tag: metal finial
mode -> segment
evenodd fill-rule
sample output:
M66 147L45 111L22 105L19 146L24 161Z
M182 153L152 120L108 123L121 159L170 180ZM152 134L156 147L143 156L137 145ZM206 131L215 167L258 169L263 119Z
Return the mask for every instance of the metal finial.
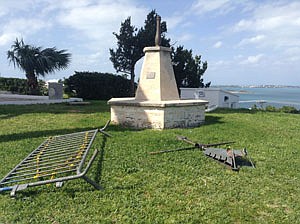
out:
M158 14L156 17L156 31L155 42L155 46L160 46L161 44L161 18Z

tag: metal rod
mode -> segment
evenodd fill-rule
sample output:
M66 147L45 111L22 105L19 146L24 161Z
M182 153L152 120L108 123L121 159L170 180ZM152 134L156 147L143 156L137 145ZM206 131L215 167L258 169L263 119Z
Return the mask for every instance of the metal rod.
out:
M52 138L70 138L70 137L82 134L84 135L86 133L91 133L96 131L98 129L94 129L94 130L85 131L73 133L61 135L55 136Z
M61 146L57 146L54 148L47 148L46 150L42 150L38 152L31 156L35 157L33 156L40 154L41 152L48 153L53 153L61 151L68 150L74 148L78 148L82 146L82 145L86 143L87 142L81 142L77 144L76 144ZM51 147L53 147L52 145Z
M190 144L194 145L194 147L200 148L209 147L223 145L235 143L234 141L223 142L217 143L205 144L194 142L186 137L184 136L177 136L177 139L181 140Z
M67 157L71 155L77 156L76 155L80 153L81 153L87 149L85 148L82 149L78 149L76 153L76 151L71 151L73 152L57 155L58 156L53 155L47 156L40 155L39 157L30 158L30 159L24 162L24 164L29 164L34 163L38 160L41 161L46 159L53 160Z
M66 164L72 164L76 163L82 159L80 158L73 158L75 159L65 160L53 161L48 163L44 163L32 165L26 169L19 170L15 172L11 173L11 175L15 175L29 172L33 170L42 169L47 169L49 167L53 167L64 166Z
M189 150L196 149L196 147L188 147L186 148L181 148L168 150L164 150L158 151L150 152L148 153L152 155L156 154L167 153L171 152L180 151Z
M29 173L35 173L42 172L49 171L50 167L53 170L64 167L72 166L77 167L80 161L80 159L78 159L73 161L67 162L65 162L60 164L56 164L51 166L35 167L35 169L32 169L17 173L14 173L7 177L6 179L17 178L18 176L27 175Z
M76 135L72 136L74 137L64 138L56 138L56 139L49 142L48 144L57 144L57 142L68 143L71 141L71 142L74 141L79 141L83 139L81 138L89 137L95 132L87 132L84 134L74 136ZM46 141L45 144L47 144Z
M52 152L59 151L65 149L69 149L67 148L73 147L84 144L85 141L81 140L81 141L69 143L67 144L59 142L58 143L57 145L50 145L45 148L44 148L41 150L35 152L32 156L33 156L40 153L42 151Z
M93 135L87 147L86 151L85 151L81 161L77 169L77 170L81 170L86 158L88 152L95 138L98 131L98 130L97 128Z
M39 163L39 167L41 167L45 165L59 164L60 163L66 162L66 160L64 159L62 160L55 161L53 160L49 162L47 161ZM22 170L26 169L27 168L36 167L36 164L31 164L33 165L28 165L28 166L23 168Z
M7 177L13 172L21 165L22 165L23 162L27 160L27 158L29 158L34 152L38 150L38 149L43 143L37 148L37 149L33 151L23 160L14 168L3 178L1 179L0 183L2 183L6 178Z
M105 125L105 126L98 130L101 132L101 133L109 137L111 137L113 136L108 133L104 131L110 123L111 121L112 120L108 120Z
M8 184L20 182L27 180L38 179L34 177L30 177L32 178L25 178L17 180L9 181L7 181L0 184ZM56 175L69 172L73 172L77 170L75 169L70 169L72 170L63 171L56 174ZM47 177L48 176L52 176L52 174L47 174L45 175L40 175L39 178Z
M59 164L53 163L52 165L46 166L39 166L38 169L42 170L46 169L59 167L64 166L71 164L77 163L81 160L78 159L74 161L66 162ZM34 169L26 169L15 172L11 174L11 176L14 175L25 173L33 171L35 171L37 167L35 165Z
M10 187L6 187L0 188L0 192L5 191L9 191L13 189L13 187L9 186Z
M34 151L36 152L32 154L39 153L39 151L46 150L46 149L48 150L55 151L60 149L61 148L69 148L67 147L76 145L80 144L83 144L86 140L86 142L90 141L91 137L89 135L87 139L83 139L86 137L82 135L80 139L76 139L76 141L73 140L73 141L70 140L65 142L57 140L56 141L56 142L49 143L46 148L46 145L44 145L38 149L41 149L38 151Z
M28 185L29 187L52 183L66 181L79 178L84 177L90 168L92 163L95 159L98 153L98 150L96 149L93 154L89 162L85 168L86 169L82 172L77 171L77 174L75 175L65 177L61 177L50 180L38 181L39 182L29 183Z
M46 155L42 154L38 157L36 156L37 157L30 158L26 161L23 163L26 164L33 162L31 161L36 162L38 160L43 160L50 159L50 160L54 158L63 158L67 157L71 155L77 156L77 154L79 154L86 150L85 148L81 149L76 148L78 149L75 150L67 153L62 153L51 155Z
M40 154L40 159L42 156L42 158L59 155L64 154L68 154L66 153L70 154L75 153L80 150L79 147L75 147L71 149L58 151L54 152L46 153L44 152ZM28 159L36 159L36 158L39 154L38 154L33 157Z
M182 136L177 136L177 139L183 141L184 141L195 146L196 147L200 144L196 143L195 143L187 138L188 137Z
M32 175L34 176L38 176L38 177L42 175L43 174L51 173L53 176L53 173L57 173L58 170L66 170L66 169L70 170L71 167L76 167L75 165L71 166L68 166L73 163L69 163L67 164L63 165L65 166L60 166L56 168L51 170L51 169L46 170L44 169L37 169L36 172L26 173L19 175L15 175L7 177L7 179L5 180L17 179L21 177L32 176Z

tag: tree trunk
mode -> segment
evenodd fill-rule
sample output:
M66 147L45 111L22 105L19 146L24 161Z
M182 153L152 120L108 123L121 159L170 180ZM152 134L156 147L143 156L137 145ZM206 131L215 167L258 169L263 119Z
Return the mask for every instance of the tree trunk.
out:
M27 73L26 76L29 89L29 94L32 95L38 95L39 90L38 89L38 83L37 78L34 73Z

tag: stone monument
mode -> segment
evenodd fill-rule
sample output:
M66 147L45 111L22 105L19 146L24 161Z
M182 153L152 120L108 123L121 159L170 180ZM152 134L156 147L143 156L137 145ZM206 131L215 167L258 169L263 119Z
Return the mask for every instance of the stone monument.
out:
M161 17L157 15L157 20L155 42L155 46L144 48L145 57L141 71L139 84L134 98L113 98L108 101L108 103L111 107L111 119L112 123L135 128L149 128L158 129L184 127L196 127L203 123L205 119L205 105L209 102L202 100L180 100L178 92L170 55L171 49L167 47L160 46L161 39L160 24Z
M63 85L60 83L49 82L48 85L48 93L49 99L63 99Z

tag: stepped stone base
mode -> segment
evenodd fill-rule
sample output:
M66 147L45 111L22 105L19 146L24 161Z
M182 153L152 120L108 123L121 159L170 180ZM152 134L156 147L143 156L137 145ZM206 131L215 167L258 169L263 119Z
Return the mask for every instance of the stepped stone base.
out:
M196 127L204 123L205 119L205 105L209 102L202 100L181 100L159 101L140 101L133 98L113 98L107 102L111 107L111 121L116 124L128 127L131 127L139 129L149 128L156 129L179 128Z

